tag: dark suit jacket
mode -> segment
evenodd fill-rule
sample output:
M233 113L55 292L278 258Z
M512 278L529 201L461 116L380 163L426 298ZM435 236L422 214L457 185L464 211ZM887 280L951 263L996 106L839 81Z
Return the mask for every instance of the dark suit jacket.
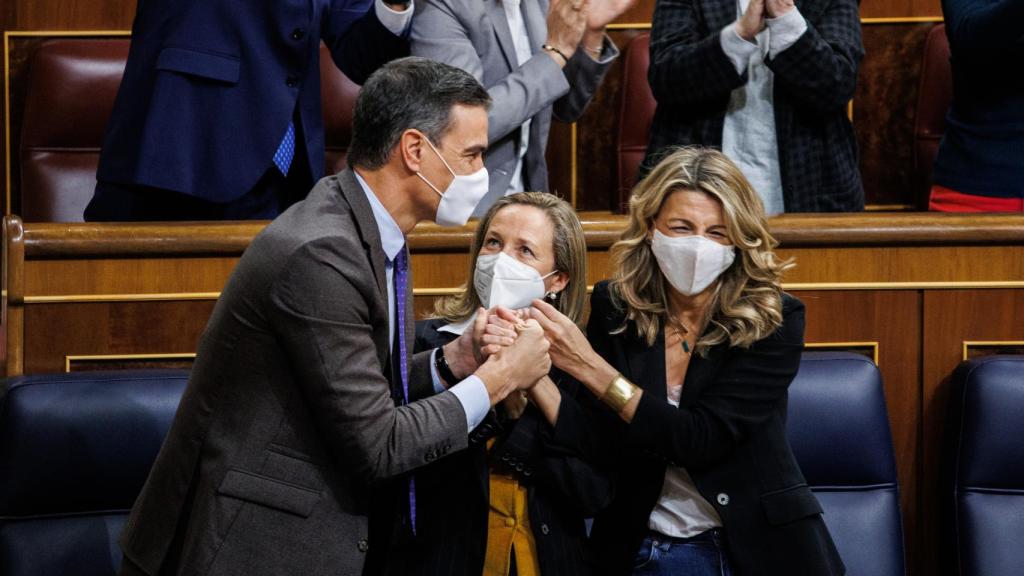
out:
M792 46L766 63L774 74L774 108L785 211L794 212L862 211L864 198L853 131L847 115L847 105L854 93L858 66L863 55L858 4L855 0L797 0L796 5L808 23L807 32ZM695 144L720 147L730 92L746 83L746 75L739 75L721 47L720 31L738 18L735 0L658 0L654 13L650 47L649 82L658 104L651 128L648 150L641 172L651 169L668 146Z
M609 444L616 443L615 500L595 521L591 539L603 574L629 574L633 558L647 532L648 518L660 495L667 463L686 467L703 497L715 507L723 523L728 556L736 573L746 576L817 575L844 574L844 568L821 516L822 510L798 468L784 434L788 387L798 369L803 344L804 308L800 300L784 295L784 326L744 351L721 344L710 349L706 358L693 354L686 376L678 409L667 402L663 332L651 348L638 336L632 323L620 334L610 333L623 324L624 312L614 303L606 281L595 285L587 336L597 352L644 392L631 424L627 425L605 408L599 412Z
M389 326L383 249L369 203L351 171L321 180L306 200L289 209L258 235L241 259L221 295L202 339L193 372L171 430L127 522L121 543L127 558L150 574L262 574L357 575L362 570L366 548L368 492L370 482L400 474L468 444L465 412L453 394L445 393L396 409L390 391ZM431 389L427 355L410 358L411 391L421 396ZM414 329L411 317L404 327L409 342ZM410 290L404 295L409 310L413 309Z
M595 449L588 419L575 397L581 387L571 378L554 369L551 376L563 393L556 427L552 428L541 413L531 404L518 420L509 421L492 412L470 435L470 448L418 470L415 474L419 514L417 538L406 569L407 574L438 576L479 576L483 570L488 528L489 494L489 462L515 475L527 486L528 513L536 544L541 574L545 576L591 574L594 568L585 546L585 518L594 516L611 498L609 478L590 463ZM454 335L436 330L444 323L438 319L417 323L416 351L428 351L452 341ZM499 438L488 453L486 443L492 437Z
M104 141L96 179L107 182L148 186L183 193L216 202L230 202L249 192L268 169L290 121L295 118L297 146L305 145L310 187L324 172L324 132L320 98L319 42L324 39L337 65L354 81L361 84L379 65L408 51L406 41L391 34L377 19L371 0L275 0L269 3L240 0L148 0L139 2L127 64Z

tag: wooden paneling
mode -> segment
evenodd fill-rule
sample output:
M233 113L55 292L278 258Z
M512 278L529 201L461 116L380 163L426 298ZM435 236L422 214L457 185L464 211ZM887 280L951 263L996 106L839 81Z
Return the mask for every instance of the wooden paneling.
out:
M1024 290L989 290L985 291L952 290L925 293L923 329L927 337L924 342L922 392L923 400L923 420L922 521L924 541L934 543L937 551L944 551L948 533L938 532L944 527L939 512L951 502L951 495L940 492L938 482L943 458L943 439L946 431L950 374L963 358L964 343L973 341L1006 342L1005 352L1012 353L1020 350L1020 342L1024 341ZM925 556L923 574L945 574L947 557L938 554Z
M860 4L862 18L895 18L932 17L941 16L941 7L940 0L863 0Z
M922 340L921 309L922 290L836 291L801 291L792 292L805 303L807 310L805 341L810 343L871 341L878 343L878 363L883 379L901 491L901 508L904 521L904 537L908 559L916 558L921 552L921 544L918 538L919 526L920 457L921 443L920 425L921 401L919 385L921 374L920 364Z
M215 300L185 301L74 303L36 304L26 307L25 320L26 329L25 350L25 373L53 372L64 370L66 356L139 355L179 354L195 352L196 345L215 304ZM138 366L166 366L164 359L154 358L149 362L135 361Z
M913 166L914 120L919 87L924 40L933 23L910 24L868 25L863 27L863 39L866 55L861 65L858 84L853 102L853 117L860 158L860 168L868 204L888 206L895 205L914 205L918 200L911 195L914 188Z
M106 0L99 2L92 0L10 0L10 14L8 22L9 29L20 30L92 30L129 29L135 13L136 0Z

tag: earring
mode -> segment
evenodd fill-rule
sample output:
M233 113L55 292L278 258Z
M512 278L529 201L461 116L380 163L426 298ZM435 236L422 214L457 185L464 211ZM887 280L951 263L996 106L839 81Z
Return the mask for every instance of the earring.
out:
M556 300L559 294L553 291L547 291L544 297L545 299L552 302Z

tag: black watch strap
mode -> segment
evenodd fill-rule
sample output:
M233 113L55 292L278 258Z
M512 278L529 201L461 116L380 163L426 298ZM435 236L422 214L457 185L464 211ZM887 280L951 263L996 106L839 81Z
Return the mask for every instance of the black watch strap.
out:
M443 347L439 347L435 356L435 368L443 381L446 382L449 387L454 385L459 382L452 371L445 357Z

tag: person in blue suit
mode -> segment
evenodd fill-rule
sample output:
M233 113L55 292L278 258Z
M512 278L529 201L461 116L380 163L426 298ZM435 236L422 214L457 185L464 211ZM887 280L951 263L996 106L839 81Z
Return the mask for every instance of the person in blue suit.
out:
M139 0L128 59L100 156L95 194L84 215L87 221L271 219L305 194L324 173L324 133L320 97L319 43L324 40L337 67L359 85L382 64L408 53L407 35L413 9L411 0L276 0L267 3L240 0Z

